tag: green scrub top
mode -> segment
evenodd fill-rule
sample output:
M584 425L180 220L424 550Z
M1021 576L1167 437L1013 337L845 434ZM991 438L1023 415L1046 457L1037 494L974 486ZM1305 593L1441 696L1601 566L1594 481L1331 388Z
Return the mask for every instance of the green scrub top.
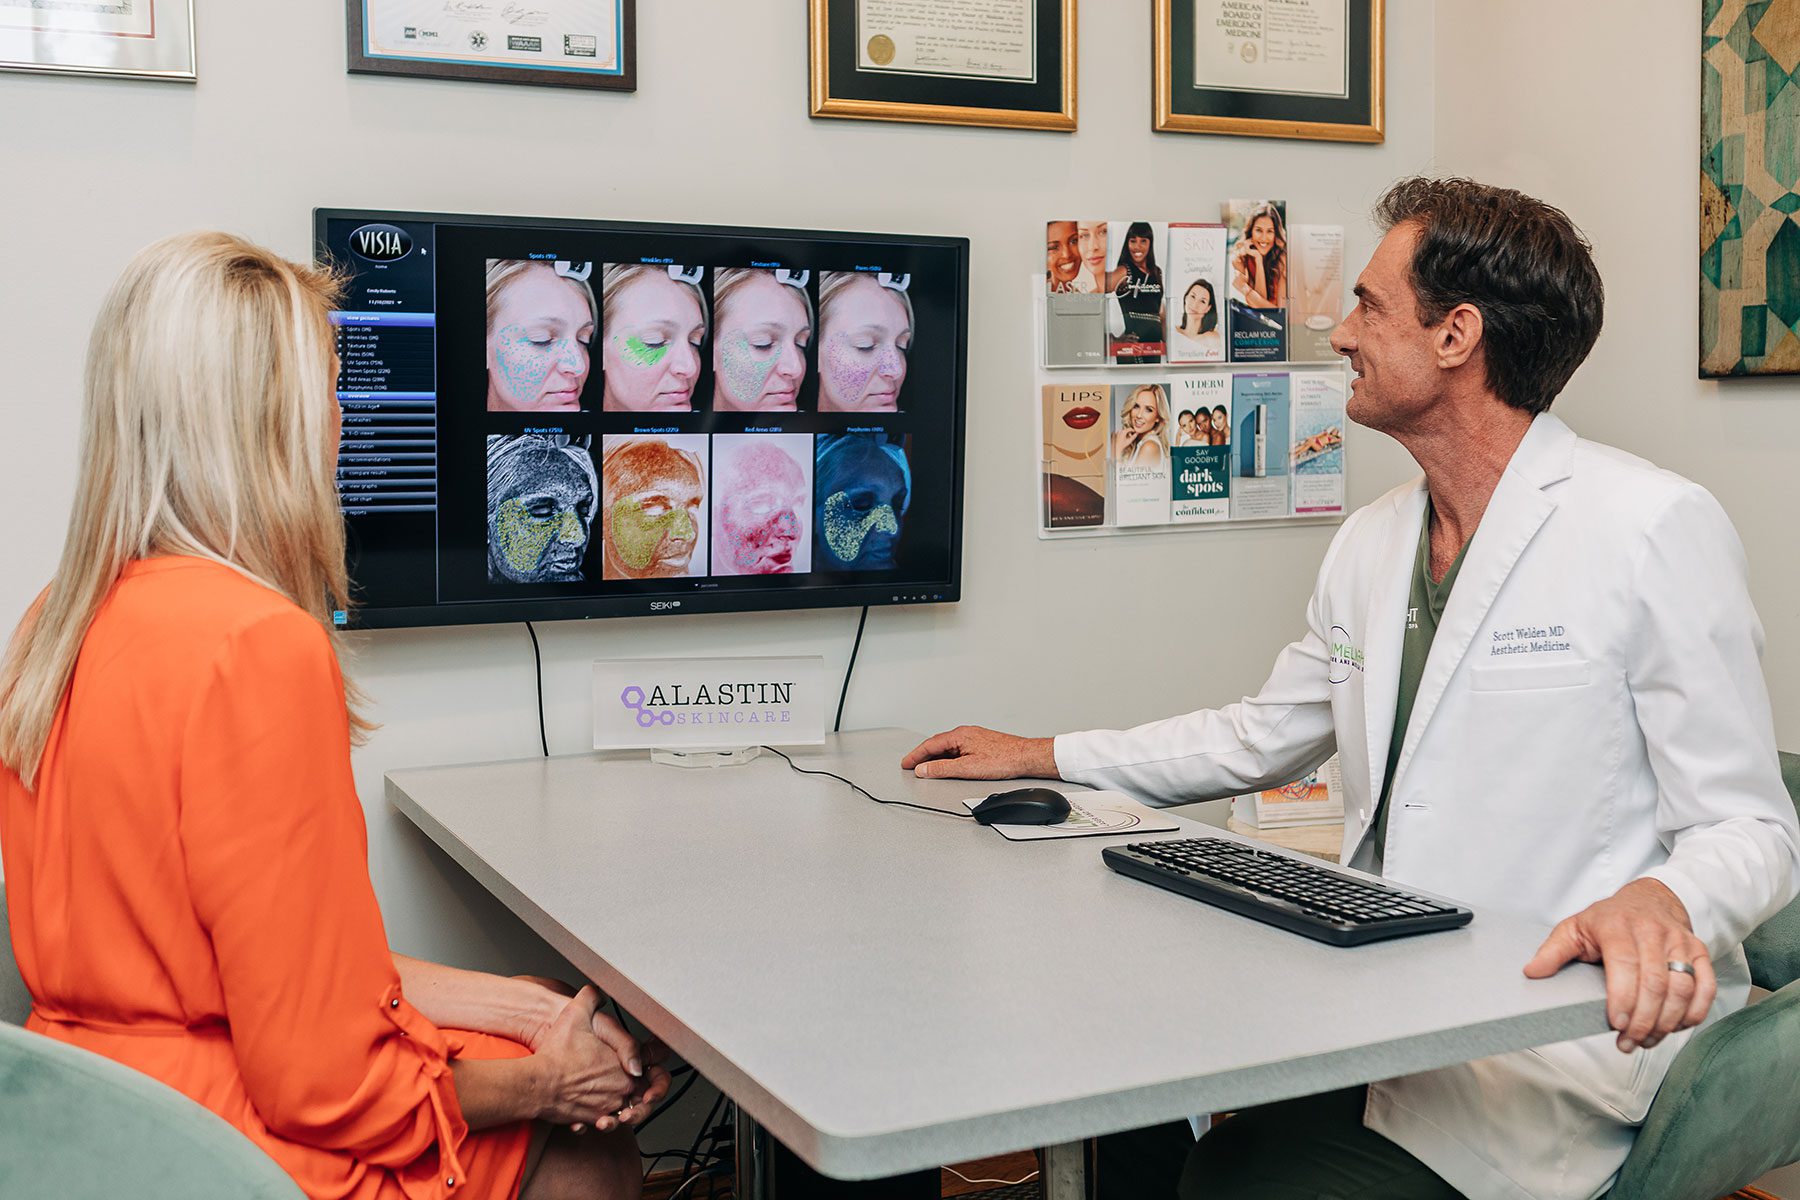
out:
M1382 874L1394 774L1405 740L1420 681L1440 620L1469 546L1466 542L1439 583L1430 579L1430 530L1433 508L1428 498L1413 570L1403 642L1394 727L1390 739L1382 791L1372 834L1373 872Z

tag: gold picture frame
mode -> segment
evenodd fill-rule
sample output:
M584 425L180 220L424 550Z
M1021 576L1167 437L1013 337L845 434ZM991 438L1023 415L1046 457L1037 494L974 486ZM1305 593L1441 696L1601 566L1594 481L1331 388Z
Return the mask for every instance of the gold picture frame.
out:
M809 0L810 116L817 117L1072 132L1077 128L1077 0L1029 0L1033 17L1033 75L1029 81L937 76L923 72L869 72L858 67L860 32L857 27L858 0ZM891 56L894 43L883 36L870 39Z
M1196 79L1197 65L1177 60L1176 45L1193 45L1197 0L1154 0L1154 129L1163 132L1191 133L1377 144L1385 138L1384 56L1385 34L1385 0L1346 0L1346 50L1345 93L1342 97L1274 93L1204 84Z

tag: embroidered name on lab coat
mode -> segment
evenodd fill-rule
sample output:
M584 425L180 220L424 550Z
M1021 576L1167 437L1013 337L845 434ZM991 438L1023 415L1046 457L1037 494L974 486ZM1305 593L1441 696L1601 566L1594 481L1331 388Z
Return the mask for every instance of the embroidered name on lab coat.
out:
M1526 625L1492 631L1489 655L1493 657L1512 655L1563 652L1572 650L1572 643L1569 639L1564 624Z

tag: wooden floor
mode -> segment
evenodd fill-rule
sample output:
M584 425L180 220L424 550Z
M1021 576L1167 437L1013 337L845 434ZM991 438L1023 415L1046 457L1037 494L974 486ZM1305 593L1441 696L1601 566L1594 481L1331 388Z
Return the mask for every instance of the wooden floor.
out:
M1004 1184L1035 1180L1038 1167L1036 1156L1029 1151L954 1165L957 1171L970 1180L999 1181L971 1183L948 1170L942 1172L941 1196L945 1198L971 1196L1000 1189ZM652 1175L646 1182L643 1200L668 1200L683 1179L678 1169ZM700 1182L682 1194L681 1200L711 1196L718 1200L727 1200L732 1194L730 1177L713 1180L714 1191L709 1193L706 1182Z
M1036 1179L1039 1167L1036 1155L1028 1151L956 1165L956 1170L969 1179L996 1181L1000 1182L969 1183L947 1169L942 1174L942 1185L940 1191L942 1197L960 1197L995 1190L1006 1184L1023 1182L1028 1179Z
M1003 1183L970 1183L947 1170L942 1173L941 1196L946 1198L968 1196L999 1189L1004 1183L1034 1178L1038 1167L1036 1156L1028 1151L1015 1154L956 1165L956 1170L973 1180L995 1180ZM654 1174L646 1183L643 1200L668 1200L682 1179L679 1170ZM729 1200L732 1194L730 1178L714 1180L715 1191L709 1194L703 1182L683 1193L682 1200L712 1195L716 1200ZM1723 1200L1780 1200L1780 1198L1754 1187L1746 1187Z

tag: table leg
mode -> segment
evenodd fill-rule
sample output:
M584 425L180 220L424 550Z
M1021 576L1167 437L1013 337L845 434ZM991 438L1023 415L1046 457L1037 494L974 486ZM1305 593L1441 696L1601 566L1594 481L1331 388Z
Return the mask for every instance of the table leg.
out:
M733 1191L734 1200L766 1200L768 1195L769 1161L769 1137L741 1105L734 1105L735 1119L734 1147L735 1153L735 1185Z
M1088 1146L1084 1141L1044 1147L1043 1200L1088 1200L1086 1169Z

